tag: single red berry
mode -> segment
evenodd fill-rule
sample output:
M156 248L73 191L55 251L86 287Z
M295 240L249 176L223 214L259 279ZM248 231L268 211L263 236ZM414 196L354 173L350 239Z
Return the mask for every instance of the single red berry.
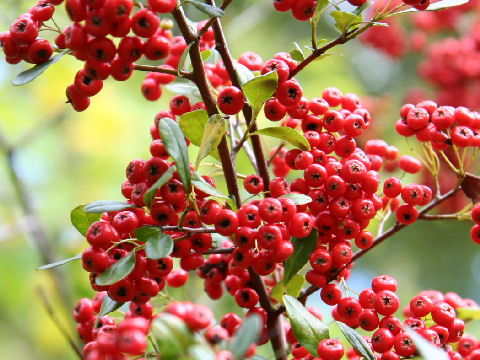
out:
M264 189L264 184L263 179L259 176L255 174L251 174L253 175L250 175L245 178L243 183L245 190L251 194L257 194L263 191Z
M344 349L343 345L339 340L335 339L324 339L318 344L317 351L320 357L331 360L339 360L343 357L344 353Z
M218 96L217 102L220 110L224 113L230 115L234 115L238 113L242 110L245 103L244 95L242 91L236 87L232 86L228 86L223 89Z
M220 234L226 236L231 235L236 232L239 223L237 215L234 211L227 209L222 209L217 216L214 223L216 231Z

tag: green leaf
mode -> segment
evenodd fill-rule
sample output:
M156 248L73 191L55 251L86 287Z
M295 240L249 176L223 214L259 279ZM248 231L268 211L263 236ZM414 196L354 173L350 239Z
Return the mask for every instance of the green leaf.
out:
M112 200L102 200L100 201L96 201L88 204L84 206L83 211L87 213L98 213L100 214L106 212L111 212L128 209L136 206L125 202L116 201Z
M175 162L176 167L187 193L190 191L190 172L187 143L184 136L177 122L169 118L162 118L159 123L159 130L161 137L166 149Z
M160 351L162 360L175 360L180 359L182 354L187 350L194 340L193 334L188 328L185 322L176 316L168 313L162 313L161 316L156 317L152 322L151 327L151 334Z
M283 295L286 294L296 297L299 296L305 282L305 277L299 274L295 274L289 282L285 288L285 286L283 281L278 282L274 287L270 293L270 297L278 301L283 303Z
M205 125L200 147L196 161L195 168L197 169L202 159L203 159L216 149L223 137L226 129L225 120L220 114L216 114L211 116Z
M318 23L319 20L321 16L325 11L325 7L329 4L329 0L319 0L317 6L317 8L315 12L313 18L312 16L311 22L315 24Z
M363 20L362 16L353 14L353 13L341 11L333 11L329 14L336 20L335 26L342 34L345 33L349 30L358 27Z
M243 91L246 97L249 101L251 105L254 115L255 119L262 107L265 102L270 99L275 92L277 88L278 80L278 74L275 70L266 74L258 76L249 81L242 86Z
M436 11L448 8L462 5L468 3L469 0L442 0L435 3L430 4L427 9L422 11ZM399 14L420 11L412 6L411 8L401 11L395 13L395 14Z
M212 348L204 344L195 344L188 349L188 352L192 360L215 360L215 354L212 349Z
M171 83L164 86L168 89L168 90L176 94L179 94L184 95L189 98L189 100L193 103L195 103L203 100L200 93L197 87L191 84L187 83Z
M299 61L301 61L305 60L305 56L302 49L298 43L297 42L293 42L294 45L296 49L291 52L290 54L294 60Z
M206 111L206 110L201 109L190 112L184 114L180 116L179 124L181 129L184 134L190 141L192 143L197 146L200 146L206 123L210 119Z
M284 280L285 284L288 284L291 279L298 273L309 260L310 254L315 250L318 239L318 232L314 229L310 234L310 235L304 238L298 238L292 237L291 241L294 246L294 250L291 256L285 261Z
M235 69L239 83L243 86L245 84L255 78L255 76L252 71L242 64L238 63L235 64Z
M321 321L313 315L295 298L289 295L285 295L283 298L287 314L291 324L294 333L299 343L303 345L313 356L318 356L317 349L318 345L321 340L329 338L329 331L327 326Z
M60 266L68 263L72 261L78 260L82 258L82 254L79 254L75 256L70 258L58 261L57 262L44 265L36 269L39 270L44 270Z
M256 314L252 314L245 319L242 324L240 328L236 333L230 347L230 351L234 354L235 359L241 359L247 350L249 346L257 341L260 337L263 326L260 316Z
M285 127L281 126L282 127L270 127L258 130L250 134L260 135L264 135L281 139L289 143L302 150L306 151L311 149L310 145L308 141L302 134L295 130L289 127Z
M186 64L187 59L189 59L188 57L190 49L194 43L192 41L185 49L182 54L179 61L178 68L179 69L186 70L187 66L185 66Z
M19 86L24 85L32 81L43 73L48 67L57 62L70 50L65 50L60 53L50 58L49 60L42 64L38 64L33 67L18 74L12 82L13 86Z
M290 199L294 201L296 205L305 205L310 203L313 201L312 198L306 195L299 193L295 192L291 192L293 193L290 193L280 196L280 198L286 198Z
M346 338L354 348L356 350L367 360L377 360L372 350L364 338L356 331L350 327L343 323L337 321L336 323Z
M157 192L159 188L163 186L165 184L172 178L174 173L176 170L176 166L172 166L168 168L168 169L145 193L143 197L144 203L149 207L151 207Z
M106 285L110 285L115 283L123 279L132 272L135 266L135 262L136 258L135 255L135 251L131 251L129 254L119 260L106 270L99 276L95 280L96 284L101 286Z
M158 260L158 259L167 257L173 250L173 241L171 237L162 231L161 227L145 226L146 227L137 228L134 232L136 238L140 241L146 243L146 247L145 249L147 257L153 260Z
M470 308L457 308L455 309L457 317L461 319L465 322L467 322L475 320L480 319L480 309Z
M210 49L208 49L201 52L201 57L203 62L207 61L212 55L212 50Z
M416 347L418 352L424 360L449 360L450 358L447 353L429 342L420 335L413 330L405 325L404 330L412 339Z
M229 199L229 197L208 183L201 175L196 172L192 175L192 177L191 182L194 187L202 191L207 194L218 198Z
M221 61L221 56L219 52L216 49L212 48L211 49L202 51L202 54L207 51L210 52L210 56L209 57L205 59L205 55L202 55L202 59L204 59L204 62L213 64L217 64L220 59Z
M124 303L115 301L112 299L107 295L106 294L103 298L101 307L97 320L98 320L103 316L108 314L116 310L121 307Z
M101 219L101 214L97 213L86 213L84 210L85 205L80 205L71 211L70 217L72 225L84 236L85 236L91 224Z
M188 0L188 3L192 4L195 7L200 11L210 16L211 17L219 17L223 16L224 12L223 10L217 7L205 4L205 3L195 0Z

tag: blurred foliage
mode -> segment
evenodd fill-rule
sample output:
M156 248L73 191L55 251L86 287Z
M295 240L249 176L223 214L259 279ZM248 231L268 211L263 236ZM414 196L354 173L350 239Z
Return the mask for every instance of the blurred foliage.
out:
M135 158L148 158L150 138L148 129L156 112L167 107L169 94L165 94L160 101L152 103L144 100L139 90L144 74L135 74L126 84L107 80L102 92L93 99L90 107L85 113L75 113L65 102L64 92L81 65L77 60L66 57L34 82L22 87L14 87L10 84L15 75L24 69L24 65L10 66L0 59L0 129L12 144L26 132L32 135L15 154L14 165L26 185L58 259L74 256L86 247L85 242L69 223L70 210L78 205L101 199L121 199L120 189L128 162ZM75 359L74 355L43 308L35 291L35 287L42 286L59 315L75 337L74 325L70 317L73 302L84 296L92 296L87 276L78 261L65 266L61 270L67 278L72 302L67 310L62 306L52 281L51 273L35 271L42 263L34 242L28 235L28 219L24 218L8 174L5 155L0 153L0 282L2 290L0 296L0 359ZM468 224L449 222L422 222L401 232L359 261L348 284L352 289L360 290L370 285L371 279L378 274L388 273L398 278L400 296L404 304L421 289L434 289L457 292L463 297L480 300L480 256L475 245L468 238ZM403 140L395 136L393 125L406 85L416 81L412 65L395 63L355 42L334 50L343 54L315 62L299 76L307 97L318 96L326 86L336 86L345 92L357 92L376 110L374 134L408 152ZM235 57L248 50L256 51L266 59L277 52L294 50L293 41L309 46L310 28L308 24L298 23L288 14L274 13L271 1L246 0L233 3L225 17L225 31ZM240 312L231 297L224 297L220 304L211 302L203 293L202 284L192 276L187 289L168 290L170 295L211 305L218 317L227 311ZM33 5L33 1L6 0L0 4L0 30L7 29L16 16ZM319 38L335 36L330 23L321 23ZM245 157L240 156L238 169L243 173L250 171ZM42 130L43 126L59 115L63 121ZM319 294L314 294L308 302L320 305ZM58 16L57 21L63 26L67 20ZM276 142L269 139L266 143L272 147ZM321 307L328 318L328 307ZM476 333L480 334L480 326L476 325Z

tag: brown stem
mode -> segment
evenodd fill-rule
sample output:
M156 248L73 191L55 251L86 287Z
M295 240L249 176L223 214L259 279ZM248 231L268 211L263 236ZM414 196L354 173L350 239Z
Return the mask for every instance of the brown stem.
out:
M213 248L211 249L206 251L202 253L202 255L219 254L231 254L236 249L234 248Z
M41 302L49 316L59 331L67 341L71 347L81 360L82 358L82 352L67 330L62 324L60 320L57 316L54 309L48 300L44 290L42 287L37 287L36 292Z
M199 44L196 37L192 32L189 27L182 9L178 8L171 12L180 29L184 38L188 44L193 43L189 51L189 53L193 69L193 76L192 80L199 90L209 116L212 116L218 113L215 100L213 97L209 87L202 61ZM230 153L225 135L218 146L218 149L226 181L229 194L234 196L237 206L240 207L241 201L238 185L236 179L236 171L230 157Z
M220 19L215 18L212 25L215 34L216 44L216 49L220 54L233 85L241 90L241 85L237 77L234 64L225 38ZM259 174L262 178L264 182L264 190L269 192L270 178L261 140L258 135L252 135L251 139ZM243 114L248 127L253 119L253 112L251 106L246 103L243 109ZM251 132L254 132L258 129L256 124L253 124L251 128ZM206 3L210 5L214 5L213 0L207 0Z
M170 69L164 68L157 66L146 65L134 64L134 70L139 71L162 73L172 75L178 77L182 77L191 80L193 79L193 74L188 72L179 72L179 70L174 69Z
M276 311L271 302L264 282L260 276L251 268L249 268L249 272L253 287L259 296L260 305L264 308L267 313L267 321L266 326L268 331L268 335L274 352L275 360L287 360L285 339L284 338L284 331L281 322L281 313Z
M216 18L210 18L206 24L201 28L197 35L197 37L200 41L201 38L208 30L212 25ZM220 8L220 9L224 10L231 4L233 0L224 0Z

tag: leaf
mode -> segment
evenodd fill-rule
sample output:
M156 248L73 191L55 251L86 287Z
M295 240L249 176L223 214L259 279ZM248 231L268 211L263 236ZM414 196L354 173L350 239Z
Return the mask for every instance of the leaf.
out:
M448 8L462 5L468 3L469 0L442 0L435 3L430 4L427 9L422 11L436 11ZM411 8L401 11L395 13L395 14L399 14L420 11L412 6Z
M313 315L295 298L289 295L285 295L283 298L287 314L291 324L294 333L299 343L303 345L313 356L318 356L317 349L318 345L321 340L329 338L329 331L327 326L321 321Z
M186 66L186 61L188 57L190 49L194 43L192 41L185 49L182 54L179 61L178 68L179 69L185 70Z
M168 89L168 90L174 93L184 95L188 97L191 101L192 102L198 102L202 100L201 95L197 87L188 83L171 83L164 86Z
M475 320L480 319L480 309L470 308L457 308L455 309L456 313L456 316L461 319L465 322L467 322Z
M319 0L318 3L317 8L311 20L314 24L318 23L319 20L321 16L324 12L325 11L324 8L329 4L329 0Z
M182 181L187 193L190 191L190 172L187 143L184 136L177 122L169 118L162 118L159 122L159 131L163 142L167 151L174 160L179 175Z
M37 270L44 270L60 266L68 263L72 261L78 260L82 258L82 254L79 254L75 256L70 258L58 261L54 263L47 264L37 268Z
M215 354L212 349L211 347L207 346L204 344L195 344L188 349L188 352L192 360L215 360Z
M84 236L85 236L91 224L101 219L101 215L98 213L86 213L84 210L85 205L80 205L71 211L70 217L72 225Z
M280 198L286 198L290 199L294 201L296 205L305 205L310 203L313 201L312 198L306 195L299 193L295 192L291 192L293 193L290 193L280 196Z
M450 358L447 353L443 350L437 347L429 342L409 327L405 325L404 330L412 339L415 345L418 352L424 360L449 360Z
M293 42L294 45L296 49L291 52L290 54L294 60L301 61L305 60L305 56L302 49L298 43L297 42Z
M42 64L38 64L33 67L18 74L12 82L13 86L19 86L24 85L32 81L43 73L48 67L57 62L70 50L65 50L60 53L50 58L49 60Z
M278 80L278 74L275 70L266 74L258 76L252 79L243 85L242 86L243 91L245 95L249 101L252 108L254 115L255 119L262 107L265 102L270 99L275 92L277 88Z
M190 112L181 115L179 122L180 127L185 136L190 140L190 142L197 146L200 146L204 129L209 117L206 110L201 109Z
M237 76L239 82L242 86L253 79L254 79L255 76L252 71L242 64L241 64L237 62L235 65L235 69Z
M83 211L87 213L98 213L100 214L106 212L111 212L128 209L136 206L135 205L124 202L117 201L113 200L103 200L99 201L95 201L84 206Z
M135 237L140 241L146 243L146 247L145 249L147 257L153 260L158 260L158 259L167 257L173 250L173 241L171 237L162 231L161 227L146 226L138 228L134 231Z
M201 52L201 57L203 62L207 61L212 55L212 50L210 49L208 49Z
M123 279L132 272L135 266L135 262L136 258L135 255L135 251L131 251L129 254L119 260L107 269L100 275L95 280L96 284L101 286L106 285L110 285L115 283Z
M339 56L337 55L343 56L343 54L341 53L325 53L321 55L316 58L315 61L318 61L330 56Z
M187 326L185 322L178 317L174 315L166 313L163 313L154 319L151 324L150 332L157 345L157 346L160 351L162 360L173 360L182 359L181 355L187 350L192 343L194 339L193 335Z
M299 296L305 282L305 277L299 274L295 274L293 278L289 282L285 288L285 286L283 281L278 282L274 287L270 293L270 297L278 301L283 303L283 295L286 294L296 297Z
M476 176L467 172L461 184L461 188L465 195L473 201L473 203L476 203L480 201L480 177Z
M366 2L362 4L363 5L357 7L353 12L353 14L358 15L359 15L366 9L370 6L372 5L372 1L366 1Z
M174 173L176 170L176 166L172 166L168 168L168 169L145 193L143 197L144 203L148 206L146 207L151 207L158 190L161 187L165 184L172 178Z
M285 262L284 279L285 284L288 284L291 279L298 273L309 260L310 254L315 250L318 239L318 232L314 229L310 234L310 235L304 238L298 238L292 237L291 241L294 246L294 250L292 254Z
M197 169L202 159L203 159L216 149L223 137L226 129L225 120L222 116L218 114L214 114L206 123L197 158L196 160L195 169Z
M220 191L208 183L201 175L196 172L192 175L192 177L191 182L194 187L200 190L209 195L216 197L225 199L229 199L227 195L224 194Z
M188 0L188 3L192 4L195 7L200 11L210 16L211 17L219 17L223 16L224 12L223 10L217 7L209 5L206 4L196 0Z
M356 331L350 327L343 323L337 321L336 323L344 335L347 340L365 359L370 360L377 360L372 350L364 338Z
M306 151L311 149L310 145L307 139L301 134L297 131L291 128L281 126L283 127L270 127L258 130L250 134L259 135L264 135L281 139L289 143L302 150Z
M336 20L335 27L341 32L339 33L344 33L351 29L357 27L363 20L362 15L356 15L352 13L341 11L333 11L329 14Z
M231 344L230 350L234 355L235 359L241 359L247 350L249 346L257 341L260 337L263 326L260 316L256 314L252 314L245 319L239 329L236 333L234 338Z
M124 303L115 301L112 299L107 295L106 294L103 298L101 307L97 320L98 320L103 316L108 314L116 310L121 307Z

